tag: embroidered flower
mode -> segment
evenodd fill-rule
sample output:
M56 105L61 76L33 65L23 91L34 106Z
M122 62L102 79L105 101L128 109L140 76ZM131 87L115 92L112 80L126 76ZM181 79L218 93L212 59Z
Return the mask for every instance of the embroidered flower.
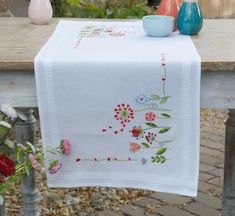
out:
M143 165L147 163L147 159L143 158L142 157L141 162Z
M48 169L50 174L52 174L52 175L58 172L59 170L59 168L60 170L62 166L62 162L58 160L52 160L50 163L49 169Z
M36 171L40 171L41 168L41 164L37 161L36 157L32 154L29 154L29 159L34 170L35 168Z
M8 117L11 121L15 121L17 117L17 114L14 108L13 109L10 105L6 104L2 104L0 111L2 113Z
M8 157L9 156L4 155L0 155L0 173L6 177L13 175L15 172L15 166L13 160Z
M131 144L130 142L130 152L138 152L141 148L141 146L137 143L132 142Z
M142 106L146 105L149 101L149 99L145 94L141 94L135 97L135 101L138 106Z
M151 111L152 112L147 112L145 115L146 122L147 121L154 121L156 117L156 114L155 113Z
M130 106L129 104L124 104L124 103L122 104L118 104L114 110L114 117L117 121L118 119L124 128L125 127L127 122L128 124L133 118L134 120L134 111Z
M146 141L150 144L152 144L155 139L157 135L153 133L148 132L146 136L145 137Z
M141 126L134 126L132 130L131 129L132 137L134 137L138 139L139 137L143 137L144 133L145 133Z
M71 151L71 145L68 139L63 139L62 141L61 139L60 147L62 151L63 154L65 155L69 155Z

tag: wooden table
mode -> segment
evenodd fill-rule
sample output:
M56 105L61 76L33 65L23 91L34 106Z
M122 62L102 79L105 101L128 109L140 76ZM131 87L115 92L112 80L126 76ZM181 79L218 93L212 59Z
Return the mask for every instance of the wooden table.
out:
M202 76L201 99L201 107L214 108L225 108L229 109L229 118L226 124L226 138L225 161L224 191L223 206L223 216L235 216L235 40L235 20L205 20L204 28L198 36L191 37L202 59ZM53 31L58 20L54 19L50 25L38 26L30 24L28 18L0 18L0 103L8 103L22 110L27 116L27 121L17 125L16 134L18 142L22 142L29 141L34 142L34 128L35 120L32 114L31 108L37 107L37 103L33 65L33 60L35 55L47 40ZM29 177L26 178L23 186L24 211L25 215L38 215L38 191L35 185L35 177L33 172Z

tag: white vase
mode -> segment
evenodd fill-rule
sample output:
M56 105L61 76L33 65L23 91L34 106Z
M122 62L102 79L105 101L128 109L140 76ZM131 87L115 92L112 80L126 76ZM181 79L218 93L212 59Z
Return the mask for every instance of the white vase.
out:
M53 12L52 7L50 0L30 0L29 6L28 9L28 14L29 18L33 24L35 24L42 25L47 24L51 21Z

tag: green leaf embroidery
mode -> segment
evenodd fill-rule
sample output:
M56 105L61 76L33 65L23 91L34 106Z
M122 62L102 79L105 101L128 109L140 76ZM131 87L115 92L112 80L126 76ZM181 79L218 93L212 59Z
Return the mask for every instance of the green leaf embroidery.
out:
M146 125L152 128L156 128L158 126L156 124L151 122L147 122Z
M142 142L142 144L141 142L142 146L146 147L144 148L149 148L151 146L147 143Z
M162 116L167 118L171 118L171 115L170 115L166 113L161 113Z
M160 96L155 94L154 95L150 95L151 99L155 100L159 100L160 98Z
M160 156L161 160L161 162L162 164L166 162L166 158L164 156Z
M167 96L165 97L163 97L160 102L160 104L163 104L167 102L169 97Z
M156 162L159 163L161 161L160 157L157 156L156 158Z
M164 128L160 130L159 131L158 133L160 134L168 132L171 128L169 126L168 128Z
M163 156L161 154L160 156L156 155L155 157L151 157L152 164L153 163L161 163L161 164L165 163L167 159Z
M161 155L165 153L167 149L168 148L163 147L159 149L156 153L156 155Z
M166 140L162 141L158 141L158 144L164 144L172 142L172 140Z

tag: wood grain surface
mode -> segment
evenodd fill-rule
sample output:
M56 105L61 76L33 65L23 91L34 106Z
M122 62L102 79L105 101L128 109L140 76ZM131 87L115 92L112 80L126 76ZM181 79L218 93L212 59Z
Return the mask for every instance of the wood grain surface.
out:
M17 18L0 18L0 70L29 70L33 71L33 59L37 53L52 33L59 19L54 19L50 25L32 25L28 19L29 18ZM235 70L235 40L234 42L235 34L235 20L231 19L214 19L210 20L205 20L203 29L198 36L193 36L192 39L202 59L202 70L206 71L211 70L215 71L222 70Z

